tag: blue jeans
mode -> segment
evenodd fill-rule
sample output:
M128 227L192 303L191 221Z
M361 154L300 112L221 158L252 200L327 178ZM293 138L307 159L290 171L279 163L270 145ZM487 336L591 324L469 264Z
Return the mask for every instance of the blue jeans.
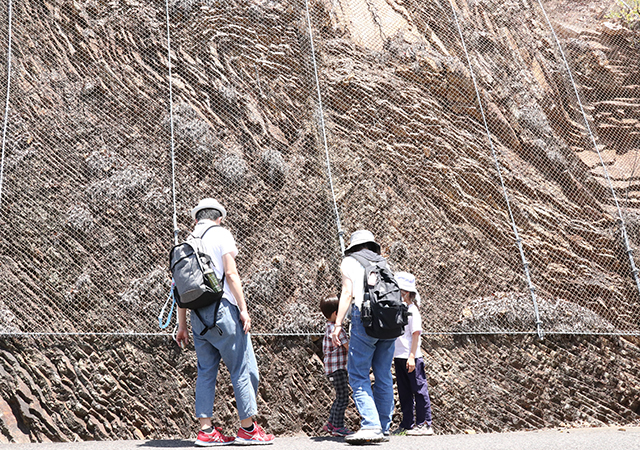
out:
M395 346L395 339L376 339L367 335L363 326L359 309L354 306L352 310L351 323L351 334L349 344L349 354L347 366L350 384L352 388L354 401L362 418L361 423L361 429L379 429L388 433L394 408L394 395L391 368ZM372 368L376 383L372 386L369 375Z
M208 418L213 416L213 408L217 376L221 358L228 368L233 386L240 421L249 418L257 414L257 393L259 377L256 359L249 334L244 333L237 306L233 305L227 299L222 299L217 316L217 324L224 333L219 334L217 329L208 330L204 336L200 336L200 332L205 328L195 313L191 311L191 322L196 353L198 373L195 390L195 402L196 418ZM213 324L214 305L198 309L206 325Z

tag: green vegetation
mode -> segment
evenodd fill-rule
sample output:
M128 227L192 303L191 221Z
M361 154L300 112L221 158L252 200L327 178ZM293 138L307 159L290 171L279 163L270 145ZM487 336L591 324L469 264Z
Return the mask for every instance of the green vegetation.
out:
M611 19L615 19L621 22L631 29L640 29L640 0L619 0L617 6L612 11L608 13L606 17Z

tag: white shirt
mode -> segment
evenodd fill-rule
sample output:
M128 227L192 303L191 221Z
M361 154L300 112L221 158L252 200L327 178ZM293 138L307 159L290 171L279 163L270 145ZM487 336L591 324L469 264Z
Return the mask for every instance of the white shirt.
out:
M341 273L352 281L353 289L353 293L352 291L354 305L360 309L363 301L364 293L364 283L365 269L354 257L346 257L342 260L341 267Z
M422 331L420 314L416 305L412 303L408 306L408 310L411 314L408 318L408 323L403 334L396 339L395 344L394 358L398 358L407 359L411 351L412 336L415 331ZM417 350L414 356L416 359L422 357L420 342L420 338L419 337Z
M222 256L229 253L235 258L238 253L235 240L230 231L220 226L215 226L207 231L202 240L202 251L210 256L214 266L214 272L220 281L224 273L224 268ZM210 227L214 225L213 221L205 219L198 221L192 234L196 237L200 236ZM225 277L223 289L224 293L223 297L232 303L237 306L237 301L231 292L226 277Z

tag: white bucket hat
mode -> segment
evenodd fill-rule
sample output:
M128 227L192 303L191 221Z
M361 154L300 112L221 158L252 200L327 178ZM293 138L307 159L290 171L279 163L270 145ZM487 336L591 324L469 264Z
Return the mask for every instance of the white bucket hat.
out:
M225 219L227 214L225 208L216 200L212 198L206 198L201 200L196 207L191 210L191 215L194 220L196 219L196 215L200 210L207 209L214 209L218 211L222 214L222 218Z
M406 272L399 272L394 274L397 282L400 289L408 292L412 292L416 294L415 299L416 306L420 306L420 296L416 288L415 283L415 277L413 274Z
M376 244L373 233L367 230L358 230L351 234L350 238L349 245L345 250L345 252L360 244L371 242L377 247L377 253L380 253L380 246L377 242Z

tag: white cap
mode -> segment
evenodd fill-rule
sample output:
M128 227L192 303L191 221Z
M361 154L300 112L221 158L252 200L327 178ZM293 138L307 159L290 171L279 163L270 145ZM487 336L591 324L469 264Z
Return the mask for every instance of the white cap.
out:
M415 277L413 274L406 272L398 272L394 274L394 275L400 289L408 292L412 292L416 294L415 303L420 307L420 296L416 288Z
M216 200L212 198L206 198L201 200L200 200L199 204L191 210L191 215L194 220L196 219L196 215L200 210L207 209L213 209L218 211L222 214L222 218L225 219L227 214L225 208Z
M345 250L345 252L360 244L371 242L377 249L377 253L380 254L380 246L377 242L376 244L373 233L367 230L357 230L351 235L350 240L349 246Z

